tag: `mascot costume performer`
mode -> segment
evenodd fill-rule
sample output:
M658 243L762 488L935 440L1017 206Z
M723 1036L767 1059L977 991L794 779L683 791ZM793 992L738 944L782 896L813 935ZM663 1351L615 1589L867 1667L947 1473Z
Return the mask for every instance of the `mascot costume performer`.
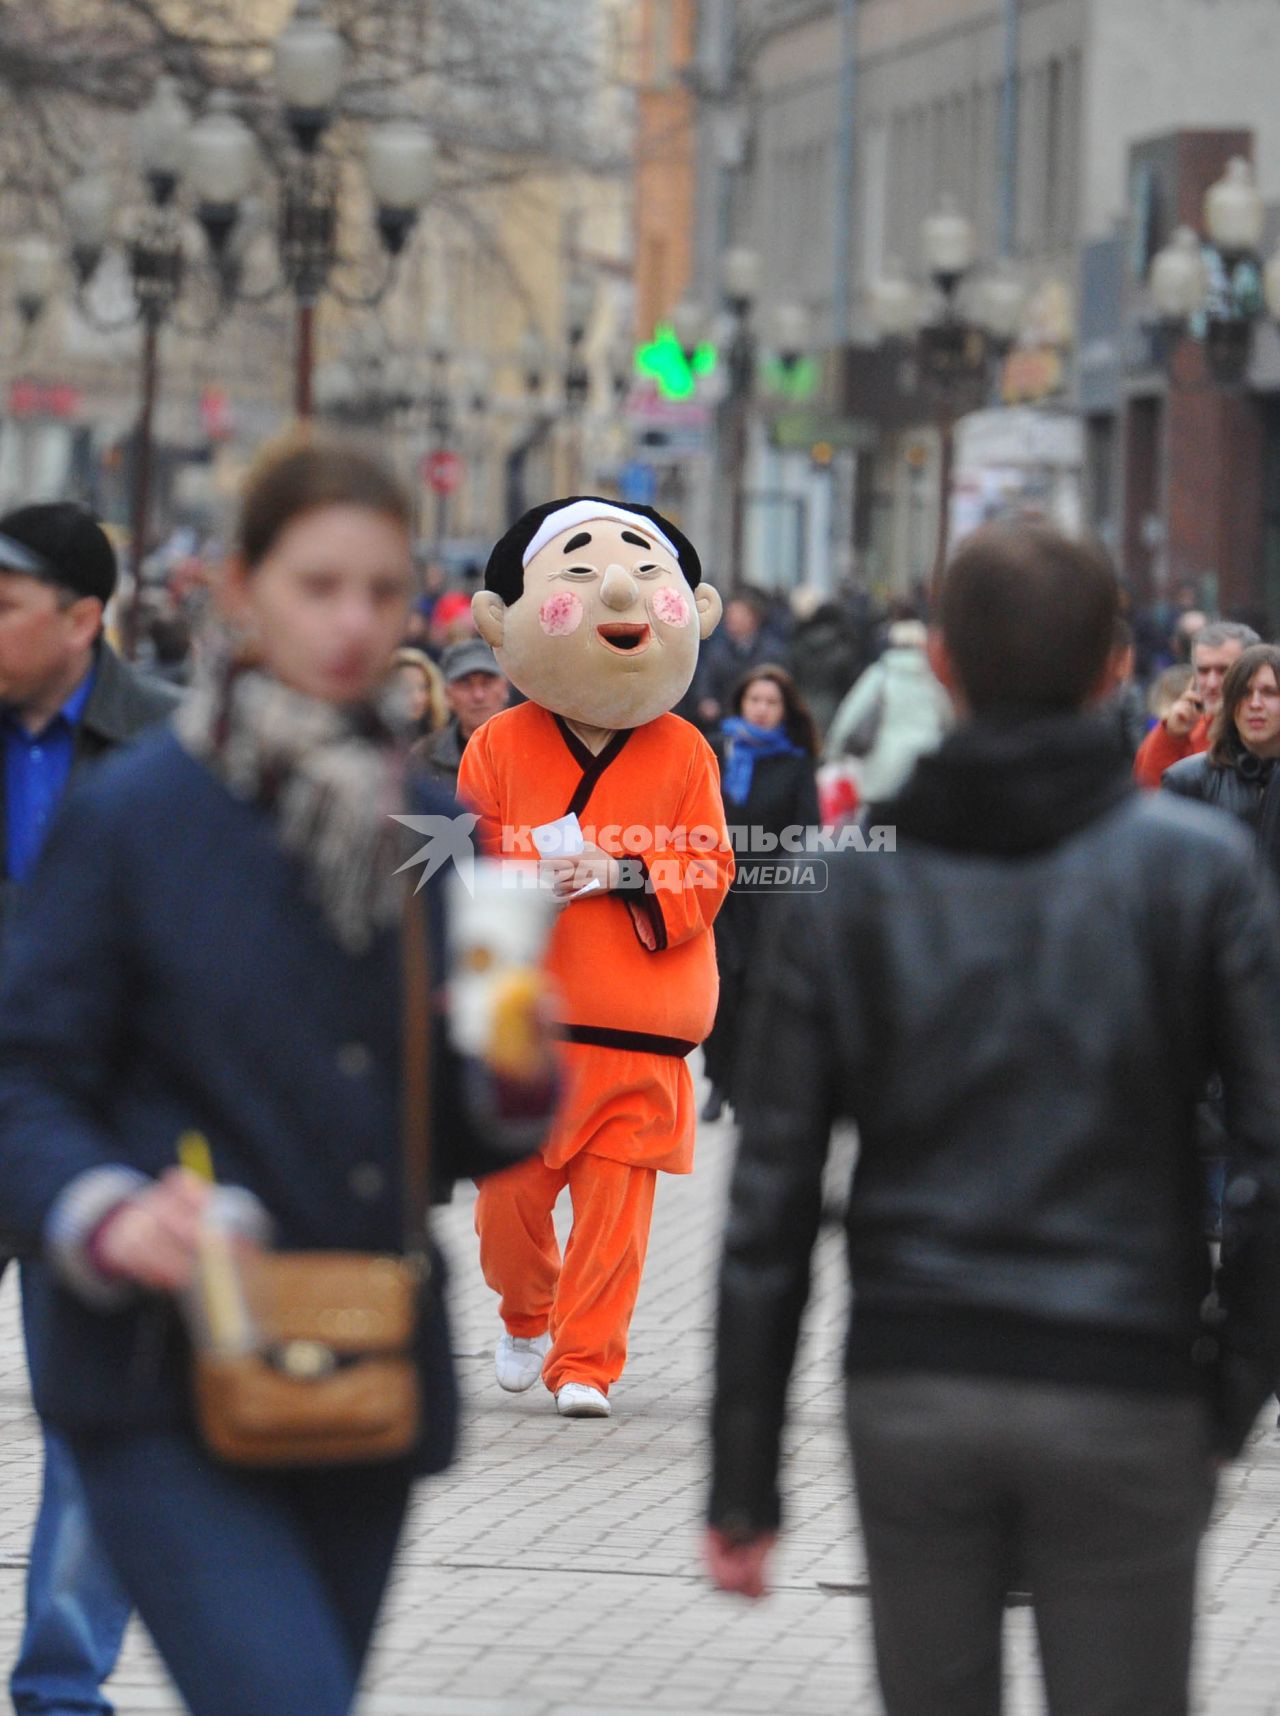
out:
M462 757L458 794L478 816L479 842L493 856L543 854L539 867L561 906L547 959L561 1011L565 1088L557 1122L540 1156L483 1182L475 1211L482 1270L499 1297L503 1330L494 1359L500 1386L519 1393L542 1379L565 1417L608 1417L610 1387L621 1373L647 1246L657 1173L691 1171L695 1128L694 1088L684 1058L710 1031L718 995L712 925L734 870L713 751L694 727L669 712L691 684L699 645L720 619L721 599L702 579L697 553L680 531L650 508L581 496L532 508L496 545L473 603L477 628L528 702L490 718L471 738ZM553 1206L567 1185L574 1210L563 1258L553 1228Z

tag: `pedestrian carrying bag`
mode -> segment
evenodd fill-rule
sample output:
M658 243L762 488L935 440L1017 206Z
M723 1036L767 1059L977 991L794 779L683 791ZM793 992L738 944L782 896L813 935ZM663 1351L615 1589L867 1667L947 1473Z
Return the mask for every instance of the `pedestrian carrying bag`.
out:
M884 719L886 696L882 670L875 670L880 673L872 700L865 711L843 739L842 754L857 759L862 759L869 755L877 741Z
M429 1203L430 1000L424 918L408 893L402 929L403 1005L403 1108L405 1255L329 1251L281 1253L251 1251L236 1262L255 1338L245 1351L197 1348L194 1357L194 1403L202 1439L216 1457L235 1466L275 1468L383 1462L408 1454L418 1442L423 1415L422 1380L415 1352L417 1331L431 1277L426 1227Z

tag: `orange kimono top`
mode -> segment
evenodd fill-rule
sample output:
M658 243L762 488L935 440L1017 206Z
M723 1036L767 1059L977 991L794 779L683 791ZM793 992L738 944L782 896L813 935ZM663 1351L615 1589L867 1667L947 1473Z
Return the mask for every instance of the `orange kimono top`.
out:
M714 753L694 727L671 713L617 735L595 756L561 719L535 703L526 703L492 717L473 734L463 754L458 795L480 817L476 835L490 856L536 860L531 829L574 811L587 839L624 862L624 888L574 900L560 910L546 963L559 993L569 1078L561 1113L542 1154L553 1167L582 1151L679 1173L692 1166L694 1121L692 1082L683 1058L710 1032L719 993L712 924L732 879L733 866Z

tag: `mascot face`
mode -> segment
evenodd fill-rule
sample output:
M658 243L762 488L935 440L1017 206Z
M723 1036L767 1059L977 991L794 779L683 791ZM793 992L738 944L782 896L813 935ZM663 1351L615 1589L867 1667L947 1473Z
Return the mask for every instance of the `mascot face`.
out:
M612 503L581 500L537 510L529 519L546 514L535 531L523 520L495 550L484 589L473 602L478 631L492 646L507 677L532 701L582 725L612 729L633 728L654 719L677 704L692 682L700 640L711 634L721 614L717 592L700 583L696 557L666 522ZM522 583L515 585L513 557L518 549ZM494 570L506 544L506 573ZM506 599L493 587L506 582ZM692 561L692 579L681 558Z

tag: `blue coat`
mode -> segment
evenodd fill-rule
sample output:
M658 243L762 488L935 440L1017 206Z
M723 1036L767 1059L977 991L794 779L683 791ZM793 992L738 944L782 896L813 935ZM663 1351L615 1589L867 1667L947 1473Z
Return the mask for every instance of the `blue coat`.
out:
M123 1163L154 1177L173 1164L178 1135L192 1128L208 1136L219 1181L250 1188L273 1215L282 1248L401 1249L400 978L398 931L388 929L361 958L342 951L306 894L300 866L282 850L266 812L238 801L165 730L106 763L69 795L9 935L0 998L0 1214L6 1234L27 1250L38 1247L51 1206L73 1178L92 1167ZM32 1271L33 1384L38 1411L63 1427L91 1431L182 1422L187 1414L186 1353L177 1315L170 1300L145 1295L117 1312L92 1310L42 1268ZM539 1139L475 1122L485 1083L481 1069L458 1061L437 1022L433 1054L433 1152L438 1183L491 1171L532 1152ZM435 1292L425 1326L430 1422L420 1465L436 1470L450 1458L457 1404L442 1292ZM442 971L442 898L429 886L430 966L436 980ZM457 812L452 799L424 785L419 808L435 815Z

